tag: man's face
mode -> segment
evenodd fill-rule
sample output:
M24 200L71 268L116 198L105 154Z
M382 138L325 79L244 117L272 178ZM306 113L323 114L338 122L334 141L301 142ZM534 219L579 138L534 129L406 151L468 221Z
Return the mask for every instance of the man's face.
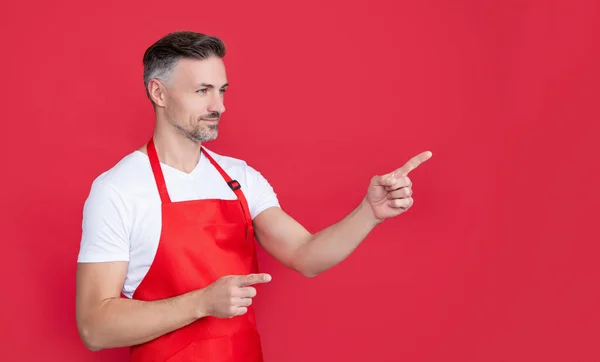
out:
M186 138L196 142L204 142L216 139L218 132L218 127L221 116L225 110L223 102L225 92L228 86L224 62L219 57L211 57L203 60L181 59L169 76L168 85L165 92L165 110L169 124L177 128Z

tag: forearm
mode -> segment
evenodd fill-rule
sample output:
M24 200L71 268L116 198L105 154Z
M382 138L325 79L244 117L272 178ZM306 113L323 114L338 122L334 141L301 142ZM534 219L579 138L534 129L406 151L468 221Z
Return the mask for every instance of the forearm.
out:
M296 257L297 268L303 272L306 276L314 276L338 264L351 254L380 221L374 217L369 205L362 201L361 204L343 219L313 235L310 239L300 245L297 252Z
M83 340L87 347L93 350L130 346L147 342L191 323L204 316L200 305L198 292L192 292L171 298L155 301L142 301L123 298L110 298L99 304L95 310L90 312L87 317L80 324L80 332Z

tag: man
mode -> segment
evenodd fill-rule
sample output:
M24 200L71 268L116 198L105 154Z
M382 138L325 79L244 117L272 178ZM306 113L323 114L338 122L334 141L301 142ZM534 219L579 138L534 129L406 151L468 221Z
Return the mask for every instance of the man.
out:
M91 351L130 345L132 361L262 361L262 353L251 304L257 290L251 285L270 282L271 276L257 272L255 248L257 242L278 261L308 277L313 277L344 260L378 223L407 211L413 203L409 172L432 156L430 152L422 153L394 172L373 177L363 201L341 221L315 234L310 233L281 209L273 189L261 174L241 160L217 154L207 149L203 143L217 138L219 121L225 110L223 99L228 86L224 63L225 47L218 38L191 32L178 32L167 35L147 49L143 58L146 92L155 109L156 125L153 136L146 145L126 156L118 163L95 179L84 207L82 236L77 271L77 322L81 339Z

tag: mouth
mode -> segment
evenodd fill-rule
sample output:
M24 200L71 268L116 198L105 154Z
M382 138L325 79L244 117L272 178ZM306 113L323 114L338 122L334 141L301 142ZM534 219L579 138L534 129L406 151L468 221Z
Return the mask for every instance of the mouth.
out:
M203 118L199 120L201 121L211 125L217 125L219 123L219 119L207 119Z

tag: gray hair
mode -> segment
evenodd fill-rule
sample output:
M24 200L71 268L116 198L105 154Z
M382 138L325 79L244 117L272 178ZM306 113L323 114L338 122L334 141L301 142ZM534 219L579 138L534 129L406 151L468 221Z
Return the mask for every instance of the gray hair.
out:
M148 89L148 84L151 79L159 79L166 82L170 73L181 58L202 60L214 56L221 58L225 57L226 51L225 45L222 40L216 37L200 33L189 31L178 31L166 35L150 46L145 52L143 57L144 75L144 84L148 98L151 100Z

